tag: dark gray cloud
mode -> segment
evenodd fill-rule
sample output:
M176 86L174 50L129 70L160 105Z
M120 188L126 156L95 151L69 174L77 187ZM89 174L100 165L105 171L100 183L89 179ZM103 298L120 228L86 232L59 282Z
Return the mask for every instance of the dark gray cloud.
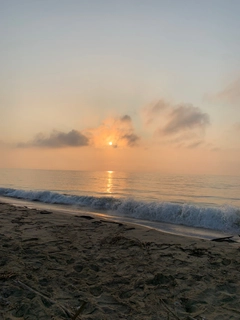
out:
M123 122L131 122L132 120L130 116L129 115L125 115L123 116L119 119Z
M175 107L168 116L168 121L164 128L162 129L162 133L166 135L169 135L177 133L186 130L198 128L204 128L211 123L208 114L204 113L198 108L191 105L181 105L183 106Z
M203 144L203 141L195 141L191 143L186 147L190 149L194 149L198 147Z
M140 140L140 137L135 134L131 133L130 134L126 134L122 136L122 139L125 139L127 141L127 145L131 147L136 146L138 141Z
M169 107L169 104L163 100L160 100L148 106L144 109L145 123L148 125L152 123L156 116L158 116L161 112Z
M76 147L87 146L89 143L88 137L87 137L80 132L75 130L71 130L70 132L66 133L57 131L53 131L50 135L51 136L46 136L42 134L38 134L34 139L34 140L27 143L21 143L17 146L22 147L40 147L53 148L72 147Z
M175 105L167 102L161 99L156 103L149 105L143 109L143 113L145 122L149 127L154 129L154 135L155 139L160 139L161 143L173 145L177 147L196 148L204 145L203 141L203 137L206 128L210 123L210 119L208 114L203 112L201 109L190 104Z
M121 122L126 123L128 126L128 132L127 132L121 136L121 140L122 139L126 141L128 146L131 147L133 147L137 145L138 140L140 140L140 137L133 133L132 120L130 116L129 115L125 115L120 118Z

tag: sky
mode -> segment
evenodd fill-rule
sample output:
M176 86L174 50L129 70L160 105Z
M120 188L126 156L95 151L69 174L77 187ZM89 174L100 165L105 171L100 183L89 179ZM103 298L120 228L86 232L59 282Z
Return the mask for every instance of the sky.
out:
M125 0L119 1L111 0L0 0L0 168L20 168L88 170L153 171L165 173L240 175L240 37L239 0Z

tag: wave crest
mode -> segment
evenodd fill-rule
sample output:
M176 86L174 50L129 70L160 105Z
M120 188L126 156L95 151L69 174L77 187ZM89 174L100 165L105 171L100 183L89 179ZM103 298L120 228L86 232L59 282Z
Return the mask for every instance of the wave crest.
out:
M240 229L240 212L238 208L232 206L214 207L202 207L194 205L165 202L148 202L138 201L129 198L125 199L106 197L81 196L64 194L48 191L30 191L7 188L0 188L0 196L2 196L41 202L52 204L60 204L91 208L95 210L107 211L111 211L118 215L138 219L170 223L194 227L200 227L214 230L238 232Z

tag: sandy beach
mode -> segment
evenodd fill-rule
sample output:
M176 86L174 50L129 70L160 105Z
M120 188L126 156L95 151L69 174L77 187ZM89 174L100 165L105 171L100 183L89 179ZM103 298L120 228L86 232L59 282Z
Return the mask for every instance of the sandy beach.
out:
M240 258L239 243L216 242L177 236L142 227L105 220L87 213L77 216L37 209L15 206L5 203L0 204L0 319L105 319L217 319L240 319Z

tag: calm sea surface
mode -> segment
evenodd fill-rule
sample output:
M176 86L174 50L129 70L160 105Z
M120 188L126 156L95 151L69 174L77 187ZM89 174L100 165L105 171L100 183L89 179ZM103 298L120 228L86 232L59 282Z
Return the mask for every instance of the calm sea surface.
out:
M82 207L114 213L116 215L140 219L155 221L221 230L238 230L240 223L240 177L228 176L193 175L166 175L155 173L131 173L110 171L102 172L62 171L15 169L0 169L0 196L4 196L48 203L69 205Z
M240 207L240 177L228 176L192 175L166 175L155 173L130 173L111 171L95 172L73 171L36 170L18 169L0 169L0 187L27 190L45 190L67 194L83 196L92 196L101 197L105 196L127 198L139 199L147 201L164 201L175 202L213 206L232 205Z

